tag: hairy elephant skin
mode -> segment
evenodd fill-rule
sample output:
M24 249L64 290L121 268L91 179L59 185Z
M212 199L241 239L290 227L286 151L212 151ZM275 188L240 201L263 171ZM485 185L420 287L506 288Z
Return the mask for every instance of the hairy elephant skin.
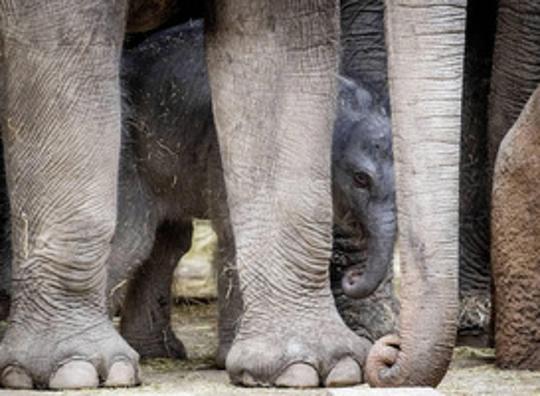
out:
M494 177L492 203L492 262L495 293L494 309L495 323L495 342L497 363L504 367L539 368L538 306L539 300L537 291L539 282L538 273L538 174L538 93L537 88L540 83L540 33L537 28L540 21L540 3L533 1L499 0L499 6L489 104L489 157L491 166L497 160ZM496 153L501 141L500 149L500 156ZM504 136L508 132L508 139Z
M237 280L245 305L226 364L231 380L236 384L294 386L344 385L359 383L370 343L347 328L338 315L331 294L328 273L332 231L330 135L334 121L339 30L337 1L270 1L218 0L207 3L205 36L208 71L231 225L238 265ZM117 215L118 184L121 128L120 57L128 8L126 2L91 2L54 0L41 7L33 0L0 3L4 79L6 83L2 131L10 205L13 252L12 301L6 334L0 345L0 383L9 388L47 387L68 388L135 385L138 381L138 355L115 330L107 314L107 260L119 258L110 250L117 223L131 226ZM135 194L163 197L177 188L187 195L193 191L186 185L179 187L172 171L178 163L198 161L175 156L182 147L167 147L143 132L138 148L143 155L154 149L159 161L143 170L155 179L150 192L144 184L136 186ZM162 206L157 213L148 212L144 233L158 228ZM175 228L188 211L198 208L176 206ZM142 268L156 261L141 256L131 266ZM125 211L135 210L140 201L129 198ZM122 173L137 171L135 164ZM150 276L140 282L151 283ZM200 203L192 199L183 203Z
M492 253L495 294L495 330L496 362L502 368L540 370L540 255L540 178L540 89L536 89L515 124L502 141L496 160L493 184L492 219Z

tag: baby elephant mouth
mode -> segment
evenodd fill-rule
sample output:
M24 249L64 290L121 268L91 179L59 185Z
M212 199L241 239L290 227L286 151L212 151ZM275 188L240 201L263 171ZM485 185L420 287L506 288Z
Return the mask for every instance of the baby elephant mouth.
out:
M356 299L364 298L373 293L381 282L385 274L384 268L379 268L381 264L368 248L368 234L362 225L349 221L334 228L334 246L332 258L333 274L332 281L334 285L340 284L343 292L346 296Z

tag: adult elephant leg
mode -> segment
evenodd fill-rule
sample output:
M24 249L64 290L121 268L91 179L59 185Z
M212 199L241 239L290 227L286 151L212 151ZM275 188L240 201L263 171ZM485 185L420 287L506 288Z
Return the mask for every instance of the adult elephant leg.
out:
M485 195L490 196L492 192L492 176L499 146L506 133L510 130L518 118L528 100L540 82L540 34L538 27L540 20L540 3L535 1L499 0L498 13L489 101L488 123L489 185ZM497 321L496 315L499 309L493 305L492 312L493 322Z
M400 337L392 336L379 340L370 352L366 371L370 384L378 386L421 385L435 386L442 380L450 361L455 340L458 304L457 298L458 246L458 182L462 70L464 46L465 0L425 1L415 0L395 2L388 0L386 17L389 58L389 72L397 185L398 227L400 234L400 254L402 267Z
M5 122L2 126L8 190L10 198L13 251L13 298L8 327L0 348L0 380L3 386L13 388L45 387L58 388L96 387L102 381L107 385L133 386L138 380L137 355L117 333L108 318L105 299L106 273L104 265L115 226L117 173L120 141L120 101L118 71L123 32L125 6L124 2L49 1L45 8L41 2L23 0L18 2L0 1L2 43L5 56Z
M488 130L490 170L493 170L499 144L518 118L524 106L540 82L540 33L538 29L540 22L540 2L530 0L526 1L514 0L499 0L498 14L489 102L489 119Z
M215 0L207 32L207 53L214 112L221 150L231 221L236 247L237 265L244 309L239 330L225 364L233 382L246 385L317 386L322 382L328 385L354 384L361 380L361 369L369 343L359 338L344 325L336 310L329 286L328 263L331 247L332 220L330 174L330 153L336 85L338 29L338 6L336 1L287 1Z
M488 162L487 113L497 10L497 2L485 2L469 1L467 5L466 38L463 85L462 122L460 170L460 197L459 242L460 246L459 281L460 309L459 317L458 344L466 345L485 346L492 344L492 333L490 324L491 288L489 221L489 195L485 192L490 190L490 172Z
M340 73L357 81L362 81L374 90L379 97L388 98L387 54L384 33L384 0L341 0L341 46Z
M506 368L540 370L540 288L540 259L538 253L540 249L540 117L540 87L534 93L514 126L502 141L497 157L493 182L492 209L492 254L496 317L495 332L496 361L499 366Z

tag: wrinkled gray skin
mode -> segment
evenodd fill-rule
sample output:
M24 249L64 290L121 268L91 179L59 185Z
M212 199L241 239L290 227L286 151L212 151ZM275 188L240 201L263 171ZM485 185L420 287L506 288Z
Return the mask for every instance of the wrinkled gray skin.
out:
M239 284L245 305L235 340L227 357L227 368L233 382L247 385L266 384L297 386L341 385L358 383L370 343L356 336L340 319L330 292L328 274L332 230L330 144L334 117L339 33L337 3L325 0L314 8L311 1L250 2L237 0L208 2L206 41L208 68L231 222L239 265ZM119 85L119 64L127 4L122 2L51 1L44 7L33 0L0 3L6 91L3 133L8 190L10 197L13 250L13 302L6 334L0 346L0 383L11 388L42 386L61 388L130 385L138 383L138 356L114 329L108 317L106 293L106 264L115 230L120 148L121 103ZM167 162L160 168L173 169L168 162L191 160L164 146L159 152ZM176 185L173 173L158 181L158 185ZM181 186L186 194L191 194L189 186ZM292 102L303 106L281 106Z
M236 336L225 365L233 382L246 385L267 384L289 386L347 385L359 382L369 343L348 330L339 317L330 292L328 273L332 233L330 132L334 121L339 32L336 1L271 1L217 0L208 3L206 40L208 72L238 266L238 282L245 305ZM138 382L137 355L114 330L106 310L106 264L115 227L120 134L119 60L127 5L123 2L50 1L45 8L33 0L0 2L5 110L2 125L13 240L13 304L5 337L0 345L0 384L10 388L41 386L64 388L127 385ZM462 0L443 1L440 7L388 2L386 15L396 168L401 257L404 268L400 336L379 340L368 356L366 372L369 381L375 385L438 384L447 369L454 342L457 307L457 263L459 123L465 7Z
M535 87L539 77L535 67L529 71L526 65L535 65L536 32L530 27L535 25L538 12L530 1L519 2L518 13L512 14L510 10L514 3L502 2L500 30L495 61L493 60L498 16L498 2L479 2L469 1L467 5L465 46L461 114L460 197L459 242L459 285L460 303L458 343L477 346L493 346L493 337L491 315L491 298L492 292L490 262L489 213L493 162L496 149L504 134L516 119L520 110ZM359 1L355 0L342 0L342 73L365 80L379 92L386 92L386 50L384 45L383 24L384 5L382 0ZM514 38L518 33L507 34L515 26L520 26L519 32L524 37ZM520 57L516 56L512 43L520 43ZM519 73L504 72L510 63ZM492 69L497 69L492 80ZM491 114L490 124L488 131L488 118ZM491 86L494 92L489 96ZM490 106L498 109L489 110Z
M219 234L221 242L217 259L220 269L220 349L218 364L222 364L233 337L235 319L242 308L241 301L231 298L231 286L236 283L225 275L236 269L231 265L234 254L224 202L225 196L215 132L213 126L202 45L202 26L200 22L189 22L183 26L152 35L133 48L126 50L123 57L123 81L129 104L126 141L121 169L126 169L120 176L119 214L120 224L113 243L113 259L108 261L111 272L109 284L115 298L117 288L131 273L130 265L137 262L137 257L146 257L149 251L132 242L153 224L177 220L179 205L184 216L211 217ZM331 266L331 276L359 276L354 280L341 282L358 296L371 294L386 275L391 264L395 234L394 189L389 118L381 104L375 103L370 93L350 80L339 78L338 110L333 141L334 220L341 233L335 244L344 254L340 264ZM152 293L159 293L158 299L169 301L169 289L171 265L169 272L161 271L162 276L152 275L154 281L148 281L150 270L140 270L147 283L143 285L136 281L126 301L122 324L123 335L142 356L183 356L183 349L168 327L170 307L166 303L157 304ZM182 188L178 190L167 184L159 185L158 180L170 180L171 176L164 173L162 147L180 147L198 155L190 164L177 162L165 167ZM377 322L360 324L360 312L356 312L355 331L372 339L394 330ZM149 190L159 190L160 194L146 199L133 189L146 184ZM176 250L172 256L161 261L175 263L183 252ZM158 248L160 240L156 235L154 251L165 257L164 248ZM130 160L138 164L139 171L135 174L129 173ZM135 202L136 211L126 212L127 201ZM147 214L158 211L161 215L155 221ZM153 312L142 316L152 322L142 321L138 312ZM178 117L183 120L184 130L178 128ZM340 286L334 285L334 294L340 293ZM185 237L186 245L191 237L189 232Z
M126 123L120 170L118 206L118 222L108 262L110 298L113 311L124 305L122 335L142 357L185 357L185 350L170 329L169 287L172 269L189 244L191 233L188 217L214 217L218 231L231 226L222 223L228 213L216 213L226 208L218 202L226 200L219 162L217 139L213 126L202 42L202 23L190 22L183 26L152 35L133 48L124 51L122 81L126 99ZM390 121L383 103L376 103L373 95L349 79L340 77L337 114L333 142L333 190L335 233L331 277L338 310L348 325L359 334L373 340L394 330L397 302L391 297L385 306L378 301L353 301L346 297L360 298L370 296L390 272L396 231ZM170 169L182 190L156 182L169 176L163 175L162 158L156 144L146 148L147 134L168 148L178 146L197 153L197 165L176 162L176 167ZM235 253L231 240L220 244L220 255L231 261ZM192 211L185 213L186 202L189 198L198 203ZM228 348L233 337L222 331L221 337ZM128 47L139 38L133 36L127 42ZM178 118L183 120L184 130L178 128ZM186 224L176 226L169 224L182 221ZM205 191L201 197L192 191ZM218 363L223 364L224 356L219 356ZM223 257L217 257L218 262L223 266ZM179 217L178 204L184 209ZM159 194L150 194L155 190L164 190ZM187 184L192 194L185 194ZM230 313L220 319L226 321ZM177 98L181 91L183 101ZM241 306L233 309L240 313ZM125 299L126 288L130 296Z
M169 328L169 287L172 269L189 244L191 233L189 218L211 216L225 239L224 229L229 227L225 205L219 205L226 200L219 162L217 139L213 125L202 43L202 23L190 22L183 26L152 35L133 48L124 50L122 79L126 103L123 151L121 158L118 206L118 223L107 265L109 272L109 295L113 311L124 305L122 335L142 357L185 357L185 350ZM386 301L353 301L348 297L359 298L371 295L390 272L396 231L390 121L384 103L376 103L373 95L350 80L340 76L337 119L334 128L332 165L335 237L331 270L332 288L339 312L349 327L372 341L394 330L397 308L389 278L379 294L389 294ZM161 167L163 159L158 146L143 144L156 139L161 146L177 147L197 153L197 162L175 162L171 169L177 180L189 182L189 194L165 184L161 186L158 181L166 178ZM218 261L222 267L225 259L230 265L235 249L231 240L220 244ZM182 227L171 224L179 221L176 207L192 199ZM228 347L232 339L226 326L220 332L222 340ZM220 301L220 305L239 304L235 312L241 312L241 302ZM180 130L178 119L182 119L184 128ZM351 283L348 277L360 277ZM221 321L228 321L222 311ZM217 360L223 365L224 355ZM129 298L124 299L128 287Z
M400 248L400 262L403 272L400 280L401 296L399 336L388 336L377 341L368 356L366 375L369 383L376 386L437 385L445 374L452 355L457 327L458 301L458 211L460 120L466 9L464 0L425 2L410 0L395 2L385 1L386 40L388 49L388 70L392 116L393 147L396 172L396 191Z

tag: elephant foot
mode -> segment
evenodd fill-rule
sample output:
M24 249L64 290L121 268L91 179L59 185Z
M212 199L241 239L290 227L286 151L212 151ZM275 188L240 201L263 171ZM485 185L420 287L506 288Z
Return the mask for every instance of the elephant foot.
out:
M169 327L160 331L146 334L142 333L142 329L135 337L127 334L122 334L130 346L132 346L139 354L143 358L162 358L185 359L187 358L186 350L183 344L176 336L170 327ZM129 334L133 334L132 330Z
M285 322L290 325L281 329L268 329L256 336L246 337L240 333L233 345L226 359L226 366L231 380L234 384L246 386L270 386L304 388L323 386L333 387L342 386L350 386L361 383L363 378L362 369L371 343L365 339L358 337L337 318L334 322L321 322L320 318L310 323L294 324L299 322L299 318Z
M0 385L5 388L16 389L47 388L54 389L70 389L95 388L101 385L107 387L128 387L140 384L139 378L138 355L122 338L106 318L100 323L84 329L72 328L57 329L52 326L42 331L38 331L34 328L10 325L0 346Z

